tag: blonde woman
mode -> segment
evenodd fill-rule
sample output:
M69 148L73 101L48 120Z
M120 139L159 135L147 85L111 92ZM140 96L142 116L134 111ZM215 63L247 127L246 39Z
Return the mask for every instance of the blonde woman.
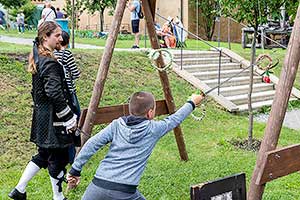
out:
M26 187L28 183L37 173L42 168L47 168L49 173L53 192L53 200L66 200L62 192L62 184L65 172L65 167L68 163L68 147L74 143L71 136L76 128L77 124L76 120L77 116L73 113L71 105L68 105L71 99L70 95L67 91L67 84L65 80L63 68L56 60L53 55L53 51L58 44L62 42L61 29L54 21L46 21L41 24L38 30L38 36L35 40L33 50L29 57L29 66L28 70L32 75L32 95L34 104L33 111L31 132L30 141L36 144L38 149L38 153L32 157L24 171L18 183L8 196L13 199L18 200L26 200Z

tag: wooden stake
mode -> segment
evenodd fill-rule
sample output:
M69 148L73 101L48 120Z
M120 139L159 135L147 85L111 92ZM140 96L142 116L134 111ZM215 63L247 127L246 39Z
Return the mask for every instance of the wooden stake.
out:
M297 72L300 56L300 5L298 9L293 29L289 43L283 66L278 84L272 106L271 112L266 127L264 136L257 159L256 166L253 173L248 194L248 200L261 200L264 190L265 184L261 185L256 185L256 181L261 167L263 163L265 153L272 150L276 149L282 125L286 112L289 99L293 85Z
M99 67L97 77L95 82L91 99L86 117L82 130L86 134L82 134L81 138L82 140L82 145L89 139L93 126L96 114L97 109L101 98L104 86L107 76L111 59L117 38L119 31L126 4L126 0L118 0L114 16L107 40L106 44Z
M159 43L154 26L155 9L156 1L157 0L142 0L142 4L144 9L147 27L148 28L149 38L153 49L159 49L160 47ZM165 98L167 103L168 109L170 113L174 113L176 111L176 107L172 96L169 82L167 74L165 71L159 71L160 80L163 88ZM189 160L188 159L188 156L186 150L183 135L180 126L179 126L174 129L174 132L181 159L185 161ZM158 66L161 66L160 67L164 66L164 62L161 56L158 59Z

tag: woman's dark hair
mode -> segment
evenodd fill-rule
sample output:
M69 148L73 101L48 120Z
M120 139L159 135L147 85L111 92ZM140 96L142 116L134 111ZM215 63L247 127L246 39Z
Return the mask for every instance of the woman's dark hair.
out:
M70 37L68 33L66 31L62 31L62 34L61 34L63 41L61 43L62 46L65 46L69 44Z

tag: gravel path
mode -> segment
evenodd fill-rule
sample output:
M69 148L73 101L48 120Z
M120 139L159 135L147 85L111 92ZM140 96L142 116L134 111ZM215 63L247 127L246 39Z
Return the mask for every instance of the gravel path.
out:
M296 110L289 111L286 113L285 118L283 124L283 126L296 130L300 130L300 110L298 109L294 109ZM266 123L268 119L269 115L270 114L259 114L261 115L256 115L254 118L255 121L264 122Z
M33 38L23 38L7 36L0 35L0 42L14 43L15 44L32 45L33 43ZM98 46L86 44L75 43L75 48L82 49L104 49L104 47L100 46ZM118 51L145 51L145 48L135 49L127 48L116 48L113 50Z

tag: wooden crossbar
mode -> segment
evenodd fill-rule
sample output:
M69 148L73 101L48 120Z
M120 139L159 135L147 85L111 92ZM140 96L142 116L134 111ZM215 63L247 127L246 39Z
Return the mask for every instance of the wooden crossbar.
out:
M280 177L296 172L300 170L300 144L295 144L297 145L292 145L284 148L271 151L265 153L264 159L262 163L262 167L260 168L256 182L257 185L261 185Z
M245 173L241 173L237 174L220 179L192 186L191 185L190 192L190 199L193 200L215 200L219 199L230 200L246 200L246 178Z
M115 119L116 119L122 116L130 114L129 113L128 104L125 104L121 105L109 106L98 108L97 110L95 118L94 125L100 124L109 123ZM156 116L165 115L165 114L169 114L169 111L167 107L166 100L159 100L157 101L156 102ZM82 110L82 111L78 126L80 130L83 125L87 113L87 109Z

